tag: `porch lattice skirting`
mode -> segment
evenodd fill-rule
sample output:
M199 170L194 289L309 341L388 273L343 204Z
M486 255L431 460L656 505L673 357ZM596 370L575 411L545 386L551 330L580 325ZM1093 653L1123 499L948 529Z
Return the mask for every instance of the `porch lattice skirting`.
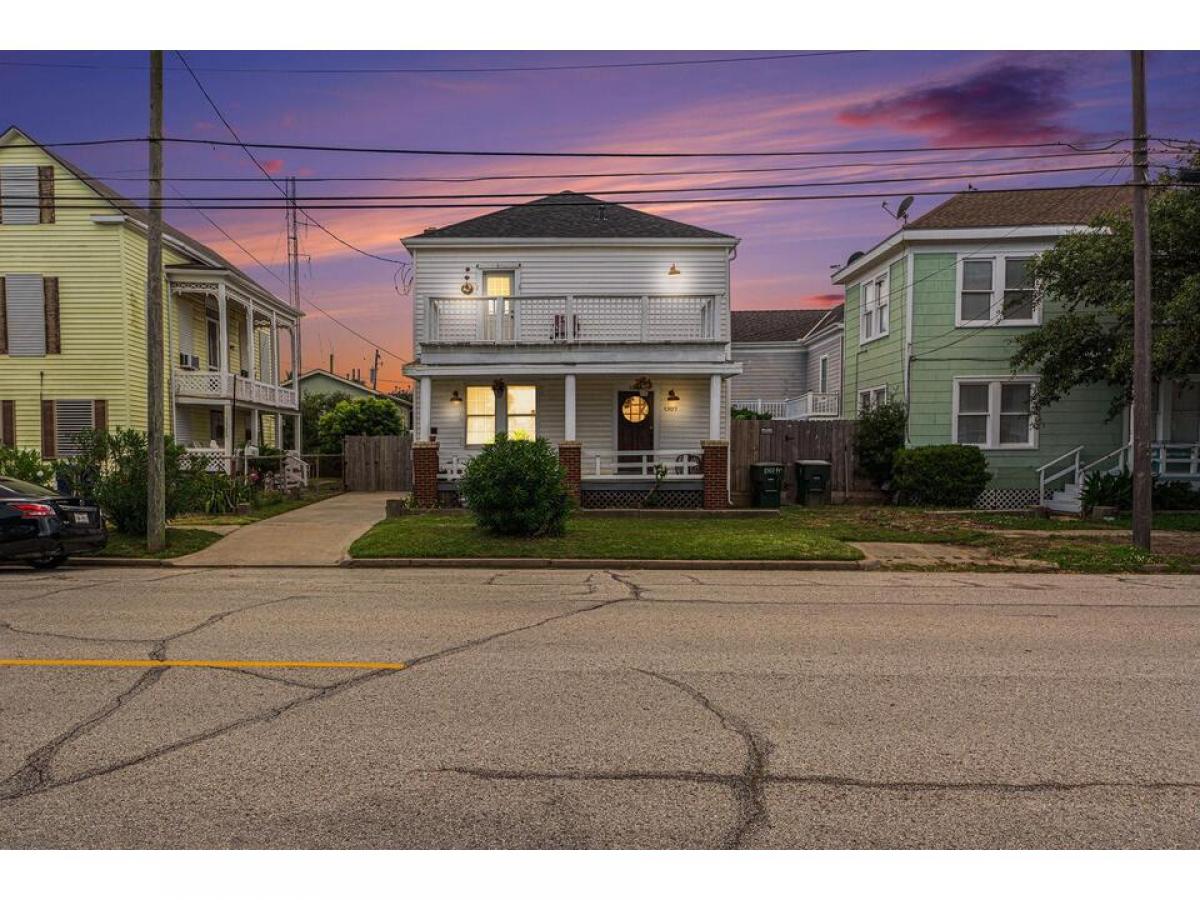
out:
M1037 488L996 488L984 490L975 502L974 508L989 510L1001 510L1024 509L1037 504L1039 499Z
M645 500L650 493L651 486L643 484L591 482L585 482L581 485L580 504L583 509L633 509L646 508ZM703 509L704 491L699 480L680 483L676 482L664 482L657 492L653 507L659 509Z

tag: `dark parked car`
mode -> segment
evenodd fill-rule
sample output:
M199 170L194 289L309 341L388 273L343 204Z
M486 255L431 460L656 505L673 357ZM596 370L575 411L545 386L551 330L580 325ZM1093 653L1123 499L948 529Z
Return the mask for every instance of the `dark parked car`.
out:
M25 561L38 568L54 568L72 555L97 552L107 544L107 532L99 508L78 498L65 496L48 488L0 475L0 561Z

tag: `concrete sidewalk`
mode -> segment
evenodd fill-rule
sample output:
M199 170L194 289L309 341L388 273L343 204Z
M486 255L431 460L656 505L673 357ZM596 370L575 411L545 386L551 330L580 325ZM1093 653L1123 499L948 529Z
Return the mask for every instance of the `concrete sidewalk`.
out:
M387 499L403 498L404 494L350 492L242 527L201 551L172 561L177 566L337 566L345 557L352 542L385 516Z

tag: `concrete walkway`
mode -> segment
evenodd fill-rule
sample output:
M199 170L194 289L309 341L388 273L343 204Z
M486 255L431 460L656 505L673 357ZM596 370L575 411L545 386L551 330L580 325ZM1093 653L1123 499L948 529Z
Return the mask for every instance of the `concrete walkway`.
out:
M397 493L372 493L350 492L242 527L197 553L175 559L172 563L177 566L336 566L345 557L352 542L385 516L386 500L405 496Z

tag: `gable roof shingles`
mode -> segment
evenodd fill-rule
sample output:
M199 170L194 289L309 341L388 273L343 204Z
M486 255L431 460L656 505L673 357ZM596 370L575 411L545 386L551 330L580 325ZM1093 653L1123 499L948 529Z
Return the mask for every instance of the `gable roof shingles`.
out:
M811 334L820 325L841 322L843 306L839 305L830 309L735 310L731 312L731 341L737 343L799 341Z
M1044 190L970 191L958 194L906 225L906 229L935 229L1053 225L1088 225L1098 214L1117 211L1130 204L1130 189L1120 186L1096 186Z
M411 238L708 238L735 240L732 236L658 216L570 191L565 191L523 204L510 207L442 227L428 230Z

